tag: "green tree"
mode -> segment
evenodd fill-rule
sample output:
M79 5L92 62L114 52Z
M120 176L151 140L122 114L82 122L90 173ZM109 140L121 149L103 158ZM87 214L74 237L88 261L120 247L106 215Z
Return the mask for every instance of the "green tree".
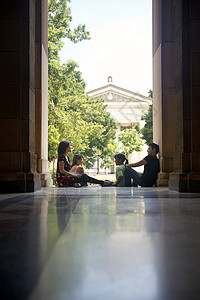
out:
M149 95L147 95L151 98L153 98L153 91L150 89L148 92Z
M90 39L89 32L86 31L85 25L79 25L73 32L70 28L70 23L72 19L71 12L67 0L51 0L49 3L49 159L56 156L58 143L62 140L69 140L72 144L74 153L82 153L85 157L86 166L91 167L98 156L105 159L105 164L109 163L109 156L112 152L111 149L115 139L116 125L114 120L110 117L110 113L106 112L106 107L103 100L99 99L91 99L85 93L85 83L79 70L76 62L69 60L65 63L61 64L59 58L59 50L64 46L63 38L68 38L75 43L84 39Z
M136 130L137 129L126 129L122 131L121 131L118 137L118 140L123 144L121 152L125 154L125 156L127 156L135 151L141 152L140 151L142 150L141 147L143 144L142 140L139 138L138 133Z
M70 24L72 20L71 9L68 4L72 1L70 0L49 0L48 3L48 47L49 61L59 60L59 52L64 45L64 38L69 38L72 42L76 43L83 40L90 39L90 33L86 29L85 25L80 24L72 30Z
M114 143L116 131L116 122L110 117L110 113L107 112L103 100L97 99L92 99L83 94L64 98L55 105L52 100L50 107L52 111L50 123L51 123L50 130L54 133L56 128L56 132L59 136L59 140L67 139L71 142L74 148L74 152L78 153L81 152L85 157L86 166L91 167L96 159L98 157L105 158L105 164L109 160L106 156L112 156L110 144ZM49 145L57 145L55 134L49 137ZM53 147L49 149L49 154L56 156L57 147Z
M141 120L145 120L145 124L143 128L141 130L142 137L146 142L148 144L152 142L153 142L153 104L151 104L148 109L148 112L141 117ZM153 98L152 97L153 95L152 90L149 90L149 97Z

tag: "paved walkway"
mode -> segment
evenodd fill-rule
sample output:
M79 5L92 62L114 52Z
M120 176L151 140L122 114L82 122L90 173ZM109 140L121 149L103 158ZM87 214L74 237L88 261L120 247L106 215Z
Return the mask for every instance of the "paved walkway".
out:
M1 299L58 300L146 300L159 300L200 299L200 287L199 283L200 273L200 194L180 194L164 188L125 188L89 186L81 188L47 188L35 193L22 195L1 195L0 208L0 277Z

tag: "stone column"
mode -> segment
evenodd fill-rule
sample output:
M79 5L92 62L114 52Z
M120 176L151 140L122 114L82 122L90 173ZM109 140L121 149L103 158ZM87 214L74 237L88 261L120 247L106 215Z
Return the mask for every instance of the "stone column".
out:
M35 131L35 140L37 160L37 169L40 174L42 186L47 186L52 185L52 181L49 174L48 169L48 12L48 0L37 0L36 3L36 29L35 52L35 65L36 69L35 76L36 80L35 91L35 110L36 114Z
M159 144L160 148L160 171L157 182L158 186L167 186L168 184L169 173L173 171L174 136L174 25L174 19L173 0L154 0L153 3L153 127L154 125L153 139L155 143Z
M199 37L200 31L200 1L194 1L180 0L175 2L175 57L175 68L176 72L175 81L175 141L174 172L170 174L169 188L182 192L200 192L200 135L199 131L200 127L200 77L199 73L200 67L200 41Z
M36 7L36 3L41 2L32 0L27 1L21 0L17 1L12 0L1 2L0 23L1 33L0 56L0 94L1 98L0 121L0 190L7 192L28 192L37 190L41 188L41 184L40 175L37 171L37 160L36 141L38 134L36 134L36 115L38 112L36 109L36 76L36 64L37 50L35 46L35 39L36 35L35 30L38 17Z

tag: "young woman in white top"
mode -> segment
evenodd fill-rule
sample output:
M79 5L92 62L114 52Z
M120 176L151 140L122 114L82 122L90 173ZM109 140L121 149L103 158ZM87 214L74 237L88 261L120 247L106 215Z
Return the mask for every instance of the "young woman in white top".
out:
M83 159L83 155L79 154L75 154L73 159L72 166L70 172L74 173L83 174L84 174Z

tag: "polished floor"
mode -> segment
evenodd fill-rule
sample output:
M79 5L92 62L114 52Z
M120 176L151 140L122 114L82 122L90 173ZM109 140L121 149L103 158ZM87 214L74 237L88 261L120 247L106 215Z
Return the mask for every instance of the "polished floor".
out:
M38 192L27 194L0 195L0 299L59 300L184 300L200 299L200 194L182 194L163 188L125 188L89 186L81 188L45 188Z

